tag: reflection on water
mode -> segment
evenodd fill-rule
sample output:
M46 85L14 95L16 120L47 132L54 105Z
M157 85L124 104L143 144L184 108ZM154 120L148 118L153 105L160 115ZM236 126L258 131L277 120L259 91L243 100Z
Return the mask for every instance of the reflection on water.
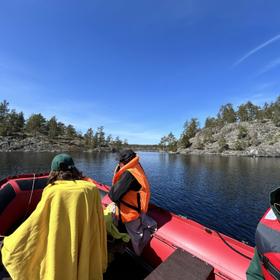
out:
M280 159L252 158L225 157L215 156L189 156L172 154L140 152L141 161L151 184L152 194L152 202L173 212L193 219L211 228L216 229L226 234L253 244L256 225L269 204L268 199L269 192L279 185L280 179L279 167ZM49 170L50 164L54 154L50 153L29 153L16 152L12 153L0 153L0 176L4 177L10 175L22 173L44 172ZM115 164L115 154L105 153L73 153L74 160L79 169L86 175L90 176L103 183L110 185Z

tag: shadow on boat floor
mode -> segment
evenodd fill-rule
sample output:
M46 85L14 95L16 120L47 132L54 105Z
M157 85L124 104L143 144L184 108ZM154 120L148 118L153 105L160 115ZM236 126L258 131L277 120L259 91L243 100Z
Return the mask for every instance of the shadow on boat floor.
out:
M116 280L120 279L125 280L127 279L140 280L144 279L151 271L151 268L146 265L143 261L132 252L128 249L121 254L116 252L114 259L110 264L104 276L103 280ZM0 256L0 280L12 280L7 272L3 266L1 260L1 253ZM1 247L2 240L0 240L0 249Z
M106 280L118 280L120 279L125 280L127 279L132 280L130 279L137 280L142 280L151 272L146 268L138 261L126 252L121 255L118 255L114 261L110 264L105 274L103 279ZM1 264L0 273L0 280L12 280L12 279Z
M124 280L128 279L139 280L145 279L150 272L151 272L151 268L138 257L134 255L127 251L122 254L117 254L115 257L114 261L111 262L105 274L104 275L104 280L116 280L120 279Z

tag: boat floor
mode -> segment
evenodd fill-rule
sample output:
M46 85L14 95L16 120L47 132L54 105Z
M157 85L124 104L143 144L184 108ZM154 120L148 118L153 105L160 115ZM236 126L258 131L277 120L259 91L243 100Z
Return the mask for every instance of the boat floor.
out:
M177 250L164 262L155 269L154 270L146 263L141 258L136 256L129 248L122 253L115 253L114 258L110 263L106 272L103 277L104 280L115 280L119 279L126 280L144 280L142 279L153 280L178 279L178 280L185 279L191 280L214 279L213 268L205 264L201 261L187 253L181 250ZM0 276L0 280L13 280L6 271L1 262Z
M119 253L115 253L114 258L109 265L106 272L103 277L104 280L115 280L120 279L124 280L129 279L140 280L145 279L147 275L151 272L151 268L146 264L138 257L133 254L130 250L127 250L121 254ZM12 280L8 273L2 264L2 262L0 258L0 280ZM0 249L2 246L2 241L0 241ZM1 253L0 256L1 258Z
M120 279L125 280L127 279L132 280L130 279L137 280L142 280L146 278L150 273L151 269L141 258L134 255L129 251L123 252L125 253L115 255L115 259L109 265L103 279L106 280L115 280Z

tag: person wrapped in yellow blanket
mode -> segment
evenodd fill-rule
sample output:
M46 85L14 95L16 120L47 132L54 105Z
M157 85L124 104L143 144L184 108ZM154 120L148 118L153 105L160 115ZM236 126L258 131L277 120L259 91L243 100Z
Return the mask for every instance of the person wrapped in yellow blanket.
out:
M44 189L41 200L34 211L24 223L12 234L4 239L2 251L2 259L3 263L13 280L37 280L41 279L48 280L59 280L63 279L72 280L101 280L107 267L107 236L102 207L98 190L93 184L83 180L82 174L78 171L74 165L73 159L68 154L60 154L53 158L48 186Z

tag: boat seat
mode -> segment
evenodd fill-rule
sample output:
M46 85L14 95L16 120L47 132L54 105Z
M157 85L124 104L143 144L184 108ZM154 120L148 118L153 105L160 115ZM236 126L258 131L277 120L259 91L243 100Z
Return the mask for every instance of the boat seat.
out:
M195 257L189 253L180 249L178 249L172 254L162 263L145 278L145 280L168 280L172 279L181 280L206 280L214 279L214 268L210 265L199 259Z

